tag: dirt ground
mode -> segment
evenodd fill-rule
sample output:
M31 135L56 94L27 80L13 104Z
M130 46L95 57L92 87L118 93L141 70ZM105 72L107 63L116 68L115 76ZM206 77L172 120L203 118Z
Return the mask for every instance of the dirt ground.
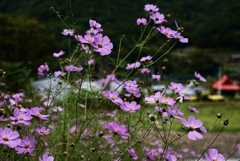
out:
M211 148L215 148L217 149L219 153L223 154L225 157L226 158L231 154L237 149L237 144L240 144L240 132L234 132L236 133L230 132L221 132L217 139L216 140L211 147ZM191 148L196 151L202 145L203 141L203 140L192 141L188 140L186 143L187 147L190 148ZM208 137L207 136L207 134L204 135L204 139L207 137L207 139L204 146L202 147L207 147L211 144L215 137L216 137L217 133L210 133ZM240 159L240 155L237 151L231 158L233 158Z

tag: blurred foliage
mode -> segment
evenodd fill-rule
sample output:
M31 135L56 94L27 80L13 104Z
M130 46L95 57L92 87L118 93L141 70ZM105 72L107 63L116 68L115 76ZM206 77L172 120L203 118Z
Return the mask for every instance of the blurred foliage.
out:
M0 82L6 84L0 87L0 91L11 92L15 92L30 91L28 90L32 88L31 87L30 85L32 80L30 77L31 69L27 68L26 67L23 63L19 62L14 63L12 62L1 61L0 64L0 69L3 69L4 73L5 74L2 74L0 78Z
M56 68L53 62L52 53L62 50L68 51L67 40L61 33L64 28L75 28L78 34L83 34L89 27L88 19L93 19L99 22L102 26L104 30L104 34L109 36L114 45L114 52L110 55L115 56L121 35L126 35L122 43L124 47L122 50L123 54L129 50L130 46L134 45L135 37L139 36L140 29L136 24L136 18L147 16L143 9L145 4L151 3L158 5L161 13L172 15L167 26L175 28L174 20L177 20L179 26L183 26L186 31L182 34L190 39L187 45L179 43L175 47L182 48L190 46L194 46L200 48L212 48L236 51L239 50L240 22L237 17L240 17L240 0L235 0L223 1L213 0L191 1L193 0L178 1L170 0L164 1L150 0L138 0L137 3L125 0L117 1L104 0L98 1L74 0L34 0L28 1L0 0L0 12L5 13L0 15L1 26L0 27L0 59L17 62L32 63L30 66L36 74L37 67L45 62L51 63L53 71ZM192 74L192 70L196 70L204 75L209 75L216 73L219 63L215 62L214 57L210 57L205 53L201 51L194 53L190 53L190 58L185 58L174 55L168 55L169 63L168 69L170 74ZM165 39L157 35L143 51L143 55L151 54L151 50L157 48ZM180 67L186 67L179 73L173 72ZM132 55L129 60L132 62L137 59ZM201 59L197 58L201 55ZM61 18L64 23L59 19Z

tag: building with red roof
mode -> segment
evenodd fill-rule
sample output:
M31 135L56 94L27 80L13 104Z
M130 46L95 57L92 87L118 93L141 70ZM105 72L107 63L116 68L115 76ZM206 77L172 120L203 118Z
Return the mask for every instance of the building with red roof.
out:
M240 86L232 80L226 75L223 75L221 78L214 83L212 84L212 88L221 92L222 95L229 96L234 96L239 89L240 91Z

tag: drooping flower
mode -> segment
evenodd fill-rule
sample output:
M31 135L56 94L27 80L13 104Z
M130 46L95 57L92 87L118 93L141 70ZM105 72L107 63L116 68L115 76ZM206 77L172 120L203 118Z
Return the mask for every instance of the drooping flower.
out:
M41 159L39 156L39 161L54 161L54 157L52 156L47 155L49 154L43 154L43 157Z
M124 103L120 104L120 108L125 111L128 112L132 113L141 108L142 107L138 104L137 103L136 101L131 101L133 102L122 102Z
M20 144L21 140L20 138L19 140L19 136L20 136L18 132L17 131L13 131L13 130L9 128L5 128L5 129L0 128L0 144L6 145L11 148L14 148Z
M179 100L180 104L181 102L182 104L183 100L190 100L190 97L184 94L183 94L180 92L179 94L181 95L175 99L178 100Z
M21 143L14 149L16 150L18 154L22 154L31 153L34 151L36 142L35 139L35 137L33 136L24 136L22 140L21 139Z
M105 56L110 54L112 50L113 46L113 45L110 41L110 39L106 36L102 37L104 36L102 34L98 34L96 35L95 35L94 39L95 41L91 44L94 48L94 49L95 52L99 52L101 56Z
M136 63L128 64L127 65L126 69L129 70L136 69L140 67L141 63L139 62L134 62Z
M41 65L38 69L38 75L43 76L44 76L48 73L49 69L48 65L46 63L45 65Z
M51 115L45 115L40 113L41 110L42 112L43 108L35 107L34 107L30 109L26 109L27 113L33 116L35 116L41 119L42 120L48 120L48 117Z
M18 110L20 109L15 108L13 114L13 116L8 117L12 120L12 124L15 125L19 124L23 124L27 126L30 125L30 121L32 118L32 116L25 112Z
M202 121L201 120L197 120L196 121L195 116L191 116L193 115L189 116L188 121L186 121L183 117L181 120L182 124L189 129L188 136L189 139L192 140L201 139L203 138L202 134L201 134L197 131L196 130L196 129L200 129L201 130L200 126L201 128L203 125Z
M207 154L206 152L205 155L206 161L224 161L225 159L225 158L222 154L218 153L218 150L214 149L209 149Z
M83 67L79 67L72 65L67 66L65 67L66 71L73 72L79 72L83 70Z
M44 126L40 126L42 127L36 127L35 131L40 135L43 136L41 135L46 135L50 133L50 129L48 129Z
M61 50L61 51L57 53L53 53L53 57L56 57L57 58L65 54L65 52Z
M200 73L198 73L195 71L194 73L195 77L199 79L200 81L205 82L206 82L206 79L203 77L202 77Z
M136 22L138 26L139 25L145 26L147 24L147 20L144 18L138 18Z
M113 133L118 134L124 137L129 137L130 135L131 134L127 133L127 130L125 126L123 125L119 125L118 123L114 122L110 122L106 124L106 128L113 132Z
M138 157L134 149L133 148L129 148L131 149L128 149L128 152L130 156L133 160L137 160L138 158Z
M63 35L68 36L66 35L73 36L75 32L74 33L74 29L64 29L62 33Z

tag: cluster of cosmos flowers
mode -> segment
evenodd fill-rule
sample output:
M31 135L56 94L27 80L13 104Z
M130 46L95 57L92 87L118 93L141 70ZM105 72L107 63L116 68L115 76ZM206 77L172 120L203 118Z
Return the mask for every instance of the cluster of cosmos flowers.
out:
M117 79L116 75L112 73L101 79L98 83L105 87L109 82L114 81L125 90L121 93L115 90L103 89L98 93L111 104L118 107L123 113L130 114L138 112L143 106L152 107L153 111L145 113L153 123L159 121L167 125L171 125L174 120L180 122L183 127L185 127L188 139L192 140L203 139L202 133L208 133L202 122L193 115L200 112L192 106L188 106L189 111L193 114L186 118L180 108L176 105L190 99L184 92L185 87L182 83L171 82L168 87L174 95L169 96L164 91L158 91L152 94L144 95L138 81L134 80L126 80L122 83ZM64 107L57 107L51 110L45 110L53 107L53 100L44 102L44 97L43 100L45 107L33 107L25 108L20 105L23 101L24 93L19 93L11 95L1 93L0 108L6 104L11 107L12 115L7 118L0 115L0 121L10 123L5 127L0 129L0 146L4 146L15 150L17 154L22 155L29 153L34 155L36 144L38 144L37 138L43 137L51 134L52 129L48 126L43 126L44 122L48 122L49 118L58 120L58 117L50 117L55 112L64 112ZM91 19L89 23L90 28L82 35L75 33L74 29L63 29L62 35L72 37L79 43L80 50L87 54L92 54L97 53L101 56L107 56L112 53L113 45L108 36L104 36L101 24L96 21ZM149 19L143 18L138 18L136 22L138 26L147 26L151 20L157 26L156 29L159 33L164 35L169 39L175 39L183 43L187 43L188 39L182 36L182 29L175 21L176 27L176 31L163 25L168 22L164 14L160 13L158 6L151 4L147 4L144 8L145 12L149 15ZM110 143L106 146L113 146L112 140L115 136L119 136L123 139L117 142L126 143L128 139L132 138L131 130L132 128L115 119L114 121L98 121L106 131L100 131L99 136L104 138ZM160 157L164 160L169 160L174 161L178 159L182 159L182 155L170 147L162 148L159 141L151 144L156 146L155 150L144 146L145 156L142 161L156 160ZM161 82L161 75L156 73L152 73L150 69L143 65L155 59L150 55L142 57L135 62L126 65L126 71L139 71L140 74L149 75L152 80L157 82ZM73 64L68 64L60 71L54 71L54 77L63 77L68 74L75 73L79 73L85 71L84 66ZM222 161L226 158L215 149L209 149L205 154L206 161ZM27 136L21 136L16 127L31 127L33 121L41 123L32 130L33 135ZM129 147L126 152L132 160L139 160L137 149L133 147ZM38 76L47 76L50 71L48 64L43 64L38 69ZM54 161L54 154L45 151L39 159L39 161ZM199 72L194 72L195 79L205 82L207 81ZM69 133L74 135L79 125L75 124L69 129ZM58 58L64 55L66 51L61 51L57 53L53 53L53 57ZM94 65L96 62L93 55L87 62L89 66ZM85 127L82 137L86 136L90 136L89 129ZM87 145L87 143L81 140L79 144ZM240 154L240 143L236 149ZM114 118L116 113L107 114ZM86 108L84 104L79 105L82 109ZM115 161L121 161L121 157L113 160ZM93 147L92 152L97 151ZM142 102L138 101L136 101L142 98ZM196 153L192 152L194 157ZM185 149L186 153L189 150Z

